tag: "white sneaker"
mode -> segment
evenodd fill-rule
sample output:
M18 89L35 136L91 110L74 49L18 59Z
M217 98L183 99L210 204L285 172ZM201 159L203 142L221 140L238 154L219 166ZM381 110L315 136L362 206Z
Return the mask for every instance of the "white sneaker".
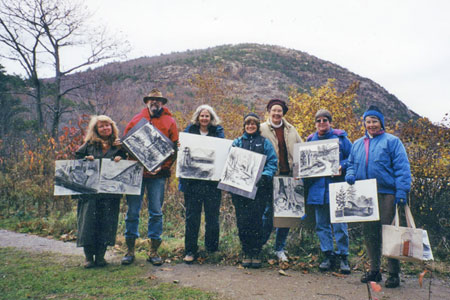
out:
M289 261L288 258L285 253L284 250L280 250L282 251L276 251L275 253L279 261L283 262L287 262Z

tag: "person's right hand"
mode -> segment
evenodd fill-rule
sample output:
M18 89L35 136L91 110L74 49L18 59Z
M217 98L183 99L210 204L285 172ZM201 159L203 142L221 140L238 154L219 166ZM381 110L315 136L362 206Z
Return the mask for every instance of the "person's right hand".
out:
M351 185L353 185L355 182L355 176L353 175L347 175L345 178L346 182Z
M88 155L90 156L85 156L85 159L92 161L94 160L94 156L92 155Z

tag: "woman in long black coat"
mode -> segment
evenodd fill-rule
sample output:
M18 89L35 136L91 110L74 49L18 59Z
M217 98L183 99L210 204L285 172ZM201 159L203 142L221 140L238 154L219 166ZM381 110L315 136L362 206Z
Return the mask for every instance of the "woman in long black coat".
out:
M86 259L85 268L91 268L97 266L101 267L107 264L104 258L105 253L108 245L113 246L115 242L120 204L121 195L111 194L87 194L78 196L77 219L77 227L78 231L77 242L77 247L84 247L84 251ZM125 157L125 152L121 150L117 127L114 121L107 116L102 115L91 117L84 143L76 152L76 158L90 160L106 158L110 158L117 162Z

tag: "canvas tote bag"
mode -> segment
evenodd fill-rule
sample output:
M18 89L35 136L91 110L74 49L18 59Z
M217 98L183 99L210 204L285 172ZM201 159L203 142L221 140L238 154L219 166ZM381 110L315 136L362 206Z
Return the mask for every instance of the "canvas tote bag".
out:
M431 249L426 230L417 229L409 207L408 205L404 205L407 224L407 227L399 227L399 218L398 209L397 205L394 219L392 225L382 225L382 255L391 258L407 261L419 262L421 261L433 259Z

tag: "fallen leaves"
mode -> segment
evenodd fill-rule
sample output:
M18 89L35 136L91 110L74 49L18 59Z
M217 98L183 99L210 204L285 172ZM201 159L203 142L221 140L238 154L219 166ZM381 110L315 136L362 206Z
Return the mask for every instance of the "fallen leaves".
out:
M426 273L430 273L431 275L431 271L426 269L427 270L425 270L421 273L419 275L419 284L421 288L423 285L423 279L426 274Z
M280 270L278 271L279 275L284 276L290 277L292 275L287 274L284 270Z
M381 285L380 285L377 283L373 281L371 281L370 284L371 287L374 292L380 292L382 289Z

